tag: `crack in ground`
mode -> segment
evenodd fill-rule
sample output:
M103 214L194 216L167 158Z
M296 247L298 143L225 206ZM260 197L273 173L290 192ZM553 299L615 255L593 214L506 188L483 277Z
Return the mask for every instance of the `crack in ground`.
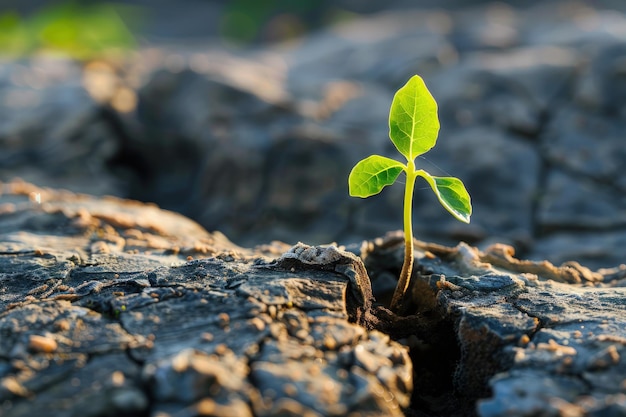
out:
M536 320L537 324L533 330L527 333L525 333L528 337L530 342L534 337L541 329L545 328L549 328L545 322L545 320L538 316L533 314L529 311L525 309L517 303L517 297L510 299L507 298L507 302L514 308L523 314Z

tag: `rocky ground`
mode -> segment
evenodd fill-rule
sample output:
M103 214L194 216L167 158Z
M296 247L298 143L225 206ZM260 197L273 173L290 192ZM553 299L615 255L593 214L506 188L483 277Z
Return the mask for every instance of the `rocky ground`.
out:
M626 41L626 17L616 4L612 9L571 2L542 2L517 8L499 2L452 10L424 9L383 11L320 29L297 41L232 50L210 42L144 47L122 60L79 63L61 58L40 57L0 62L0 181L21 177L40 186L154 202L199 222L152 207L111 198L96 199L20 183L3 186L1 214L0 406L10 416L29 415L53 398L55 410L73 415L66 399L72 398L92 416L173 413L184 415L220 413L342 415L349 411L398 415L451 415L452 408L462 415L616 415L624 415L624 266L626 257L626 148L623 144ZM421 74L438 102L442 128L437 146L417 162L434 175L449 173L464 180L475 207L470 226L458 223L441 208L428 189L416 189L415 236L448 246L418 243L421 282L409 320L394 316L370 300L358 262L343 251L338 262L277 260L298 240L313 245L335 242L364 259L377 300L384 302L400 267L401 243L389 230L401 229L402 187L388 187L378 197L362 200L348 197L347 176L355 162L372 153L397 157L387 137L387 118L392 94L413 74Z
M399 317L385 308L403 259L403 237L398 233L350 247L263 245L253 250L237 247L219 233L209 233L185 217L144 204L110 197L101 199L16 182L0 184L0 409L5 417L45 415L66 416L353 416L609 416L626 414L625 307L626 267L594 272L574 262L558 267L547 262L517 261L511 247L499 243L482 252L463 243L450 247L415 241L417 270L405 309Z
M103 200L52 190L42 190L25 183L2 184L1 202L0 289L0 410L3 416L31 416L38 413L57 416L190 416L197 415L244 416L307 415L402 415L401 408L408 407L412 390L412 365L406 348L382 333L363 326L373 300L369 281L359 258L332 248L306 256L308 252L288 253L272 263L273 247L252 251L237 247L220 234L209 234L197 224L177 214L139 203L108 198Z

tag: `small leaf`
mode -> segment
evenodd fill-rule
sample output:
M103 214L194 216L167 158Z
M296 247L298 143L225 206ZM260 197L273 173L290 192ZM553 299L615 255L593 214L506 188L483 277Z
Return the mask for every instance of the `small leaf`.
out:
M426 179L437 196L441 204L457 219L466 223L470 223L470 218L472 211L470 196L463 183L460 179L453 177L437 177L433 176L422 170L420 170L416 173Z
M435 145L440 127L437 112L437 104L421 77L415 74L401 89L396 92L392 102L389 118L389 137L398 150L402 154L410 161L431 149Z
M385 186L393 184L399 175L405 168L403 164L392 159L377 155L372 155L362 160L356 164L350 173L348 180L349 188L349 192L351 196L365 198L379 193Z

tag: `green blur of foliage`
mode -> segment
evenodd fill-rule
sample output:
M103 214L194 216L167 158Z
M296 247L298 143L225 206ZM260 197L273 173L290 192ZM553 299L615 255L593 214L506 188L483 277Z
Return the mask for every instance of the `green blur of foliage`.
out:
M301 0L297 1L289 0L233 0L228 2L220 23L220 32L221 36L232 41L243 43L249 43L259 39L272 23L272 18L278 17L283 22L274 21L274 25L281 26L278 36L287 37L294 37L300 35L308 28L306 21L311 19L315 20L320 18L317 14L324 4L324 0ZM291 19L285 18L289 16Z
M17 58L43 52L63 55L81 60L85 60L110 54L119 54L135 47L135 39L120 16L120 11L133 14L133 9L106 3L101 4L81 5L75 2L67 2L47 7L26 18L14 12L10 11L0 14L0 55Z

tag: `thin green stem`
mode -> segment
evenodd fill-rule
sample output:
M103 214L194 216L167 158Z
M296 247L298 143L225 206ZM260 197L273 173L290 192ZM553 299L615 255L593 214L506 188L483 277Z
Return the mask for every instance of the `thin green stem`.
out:
M404 225L405 247L405 255L403 265L399 279L391 301L391 306L392 311L399 312L402 306L405 295L410 285L410 281L412 273L414 258L412 220L412 204L416 174L414 161L410 160L407 164L406 169L406 180L404 202Z

